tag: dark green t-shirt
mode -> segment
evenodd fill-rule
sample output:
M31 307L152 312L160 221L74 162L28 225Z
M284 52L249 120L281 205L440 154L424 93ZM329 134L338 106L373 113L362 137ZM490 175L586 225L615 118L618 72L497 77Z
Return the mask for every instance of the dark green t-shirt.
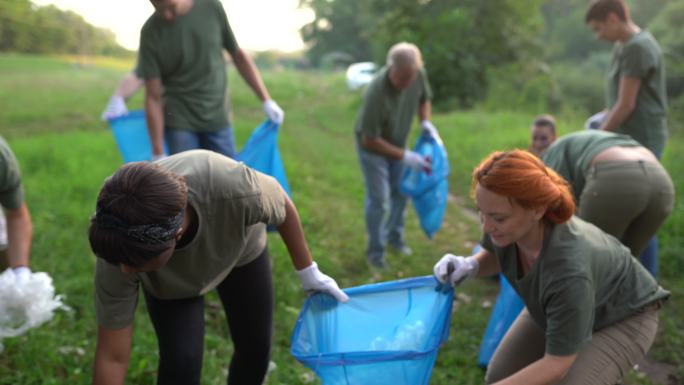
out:
M173 22L166 22L155 12L142 27L136 75L144 79L160 78L163 87L164 115L165 128L180 129L198 132L212 132L229 126L229 113L226 109L226 94L227 78L224 55L224 49L234 55L238 47L222 5L216 0L194 0L192 8L185 14L178 17Z
M383 67L374 78L366 90L363 103L355 124L355 132L359 143L362 135L368 138L375 138L380 137L394 145L403 148L406 143L413 119L420 103L432 99L432 93L426 73L423 69L419 70L413 83L407 88L403 90L397 90L392 86L388 77L389 71L387 67Z
M286 194L277 181L273 178L247 167L242 163L210 151L202 150L193 150L180 153L158 161L159 165L185 177L188 187L188 202L196 211L199 223L196 235L187 245L175 250L167 264L158 270L145 273L127 274L98 257L96 264L95 287L96 313L99 325L113 329L129 326L132 322L137 302L139 284L152 295L161 299L187 298L202 295L216 287L237 266L242 266L256 259L266 247L266 225L281 225L285 219Z
M641 145L629 136L598 130L586 130L565 135L557 140L544 152L542 159L546 165L554 170L570 183L576 202L580 198L586 182L585 175L594 157L603 150L612 147L635 147Z
M525 276L518 262L517 248L515 244L500 248L493 245L488 235L483 236L482 244L485 249L495 254L500 264L502 272L522 299L534 321L545 331L546 353L561 356L576 354L591 340L593 332L629 317L648 304L668 297L669 293L661 288L650 274L617 239L605 233L595 226L576 217L572 217L569 221L548 228L544 236L544 242L539 257Z
M4 208L12 210L18 209L23 204L23 191L19 166L14 154L5 140L0 135L0 205Z
M667 105L665 68L661 48L651 34L643 30L624 43L615 43L612 60L608 74L608 83L607 104L609 108L613 108L617 102L620 79L624 77L641 78L641 84L637 96L634 110L616 131L630 136L657 155L662 154L667 137L666 113Z

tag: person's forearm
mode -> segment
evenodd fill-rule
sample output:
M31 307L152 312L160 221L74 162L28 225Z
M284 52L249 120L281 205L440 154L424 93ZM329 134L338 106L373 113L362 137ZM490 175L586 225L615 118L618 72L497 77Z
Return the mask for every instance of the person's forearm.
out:
M156 97L146 95L145 102L145 112L149 134L152 146L152 151L154 155L161 155L164 153L163 142L164 118L163 113L163 107L161 99Z
M9 263L10 267L29 266L30 263L29 258L32 239L33 229L29 211L25 203L15 210L6 210L7 218L8 252Z
M418 111L418 115L420 123L421 122L425 120L431 120L431 110L432 112L431 104L431 100L427 100L419 104Z
M234 63L241 76L253 91L262 102L271 99L271 98L265 85L255 64L249 55L241 49L238 49L233 58Z
M130 359L130 355L133 326L129 326L121 329L106 329L99 326L93 371L93 385L124 385L126 374Z
M362 137L361 142L362 147L366 150L375 153L394 159L399 160L403 158L404 153L404 149L394 145L383 139L379 137L374 138L370 138Z
M96 355L93 377L93 385L122 385L125 383L125 379L128 363L107 361L101 358Z
M478 262L479 267L477 277L490 276L499 273L501 269L498 260L494 254L490 252L483 248L481 248L479 252L474 255Z
M609 131L615 131L626 121L629 116L633 111L634 107L619 103L613 109L609 111L608 115L599 129Z
M291 200L286 196L286 214L285 221L277 228L288 250L293 264L297 270L301 270L311 265L312 261L311 254L305 239L301 222L295 207Z
M115 91L115 95L119 96L125 99L129 98L137 92L140 87L144 84L144 81L136 76L135 73L131 72L124 76L124 77L120 82L116 90Z
M556 357L552 358L546 355L544 357L527 366L514 374L493 384L498 385L548 385L557 383L563 378L575 360L575 356L563 357Z

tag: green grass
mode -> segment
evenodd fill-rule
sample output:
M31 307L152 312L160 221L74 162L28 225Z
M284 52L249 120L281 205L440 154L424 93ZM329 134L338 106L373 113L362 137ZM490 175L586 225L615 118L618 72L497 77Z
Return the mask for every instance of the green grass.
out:
M64 294L72 312L59 312L52 321L20 337L4 340L5 351L0 354L0 384L81 384L90 382L96 330L93 307L92 275L95 260L87 244L86 229L101 182L122 163L112 136L98 117L123 71L91 67L80 67L55 59L0 55L0 133L8 139L22 166L27 200L34 220L33 269L51 274L58 292ZM479 236L479 226L457 205L449 204L442 229L431 242L424 236L410 207L406 227L407 239L415 252L412 257L390 256L391 269L378 277L370 273L364 259L363 184L351 132L361 94L347 91L342 74L307 72L270 72L263 75L273 96L287 112L279 143L291 187L311 249L322 270L346 287L384 280L430 274L433 264L444 252L467 253ZM433 117L448 147L451 165L450 190L468 207L473 207L468 196L470 170L491 150L526 146L531 114L480 111L454 111ZM677 366L681 379L684 375L684 302L682 224L682 201L684 166L683 138L680 129L669 143L664 162L676 182L678 194L676 210L660 232L662 285L673 292L673 297L661 314L662 326L651 356ZM482 384L483 371L475 366L479 344L491 309L482 305L495 299L497 286L486 278L463 284L452 322L450 339L440 351L431 384ZM276 297L273 359L278 368L270 374L268 384L296 384L311 372L289 355L290 335L305 296L301 291L284 246L278 235L269 235ZM226 324L217 296L209 294L203 384L224 384L231 348ZM127 381L131 384L154 384L157 359L156 340L143 305L136 315L133 353ZM232 70L230 79L237 144L241 145L264 117L259 102ZM581 118L560 117L562 132L581 128ZM65 347L81 347L86 354L59 353ZM140 94L128 106L134 108L142 106Z

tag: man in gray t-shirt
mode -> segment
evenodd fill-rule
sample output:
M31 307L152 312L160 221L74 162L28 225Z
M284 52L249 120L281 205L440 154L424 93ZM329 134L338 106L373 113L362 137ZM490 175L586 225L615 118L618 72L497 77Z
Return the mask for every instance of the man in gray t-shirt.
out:
M399 191L400 180L406 165L415 169L429 169L429 162L417 153L405 148L414 115L417 109L422 128L437 136L436 127L430 122L432 93L424 70L420 52L415 45L408 43L398 43L390 49L387 59L387 67L382 68L374 78L365 93L364 100L355 124L355 132L359 156L366 187L365 210L365 219L368 236L368 243L366 253L369 263L376 267L385 267L384 252L387 243L396 250L405 254L411 254L410 249L405 245L403 237L403 223L407 199ZM389 215L385 221L386 207L389 199Z

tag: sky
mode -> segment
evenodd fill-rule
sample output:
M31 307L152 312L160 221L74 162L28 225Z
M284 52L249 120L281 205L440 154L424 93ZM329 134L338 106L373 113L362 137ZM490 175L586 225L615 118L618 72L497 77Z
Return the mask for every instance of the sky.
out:
M304 47L298 31L301 26L313 20L315 14L309 9L298 9L298 0L220 0L224 5L231 26L238 42L241 47L252 51L276 50L287 52L297 51ZM86 21L95 26L111 30L116 36L118 42L127 49L137 50L140 29L154 9L148 0L116 0L112 1L90 0L31 0L34 4L41 5L52 4L63 10L70 10L83 16Z

